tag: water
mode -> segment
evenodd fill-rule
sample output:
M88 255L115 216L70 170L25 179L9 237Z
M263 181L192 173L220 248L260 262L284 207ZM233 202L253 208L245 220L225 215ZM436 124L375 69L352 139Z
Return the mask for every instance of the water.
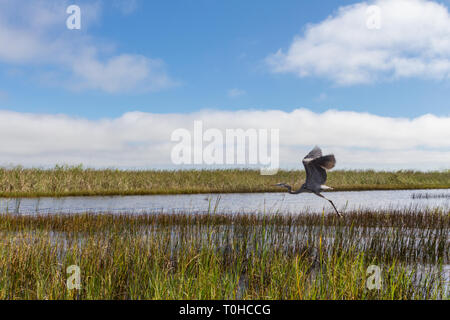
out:
M129 196L91 197L74 197L30 199L24 198L0 199L0 213L30 214L43 213L82 213L86 212L101 213L139 213L204 212L211 211L235 213L248 213L261 212L272 213L276 212L287 213L324 212L333 214L333 209L327 201L312 194L304 194L292 195L285 193L253 193L249 194L211 194L177 195ZM373 210L394 208L398 209L411 207L421 209L438 207L450 210L450 189L441 190L404 190L382 191L334 192L323 193L325 196L333 201L341 212L357 209L369 209ZM438 266L433 264L419 265L419 269L413 279L414 283L420 283L420 276L427 274L427 270L438 273ZM444 262L443 269L440 275L444 280L444 292L450 292L450 264Z
M194 212L202 212L213 211L225 213L230 213L234 212L245 213L261 212L270 213L280 212L284 213L321 212L332 213L333 209L329 203L323 199L312 194L304 194L292 195L285 193L249 193L245 194L210 194L176 195L126 196L91 197L74 197L29 199L25 198L0 199L0 212L5 213L31 214L42 213L80 213L84 212L103 213L107 212L136 213L147 212L151 213ZM339 210L343 212L355 209L369 209L373 210L394 208L398 209L406 207L423 208L440 207L446 209L450 208L450 189L441 190L404 190L333 192L324 193L325 196L333 201ZM414 198L418 194L429 194L429 197ZM434 198L433 195L441 195Z

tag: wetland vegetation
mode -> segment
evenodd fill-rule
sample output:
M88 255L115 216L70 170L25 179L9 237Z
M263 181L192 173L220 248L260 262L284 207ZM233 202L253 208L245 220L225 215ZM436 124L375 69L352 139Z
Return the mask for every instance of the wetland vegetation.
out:
M309 213L303 215L221 214L217 212L194 214L104 214L2 215L0 221L0 299L449 299L449 257L450 211L442 209L427 210L399 209L386 211L351 211L342 219L329 215ZM81 290L68 290L66 268L71 265L78 265L81 271ZM381 268L381 288L371 290L366 286L370 276L366 270L371 264Z
M288 183L298 188L305 179L305 172L301 170L281 170L274 176L262 176L258 170L189 170L167 171L137 171L108 169L104 170L84 169L80 167L57 166L53 169L28 169L20 167L6 168L0 168L0 197L50 197L73 196L128 195L183 194L206 193L229 193L280 192L280 188L272 186L279 182ZM402 171L390 172L369 170L365 171L338 171L329 171L327 184L337 191L416 189L431 189L450 188L450 170L429 172L411 171Z

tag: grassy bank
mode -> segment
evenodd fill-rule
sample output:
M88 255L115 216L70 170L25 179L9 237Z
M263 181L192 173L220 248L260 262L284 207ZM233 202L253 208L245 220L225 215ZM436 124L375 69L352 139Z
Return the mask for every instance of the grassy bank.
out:
M386 212L350 212L344 219L316 214L285 216L198 214L124 215L91 215L1 216L0 221L0 299L448 299L448 290L444 287L450 276L441 271L442 264L449 264L450 254L448 236L450 229L450 212L440 210L420 212L403 210ZM66 286L67 277L66 268L71 265L79 265L81 272L81 290L68 290ZM368 290L367 282L372 274L366 271L371 264L381 267L381 289Z
M130 171L108 170L95 170L76 168L57 167L51 170L14 168L10 169L0 168L0 197L76 196L105 195L128 195L210 193L256 192L275 192L281 190L271 185L280 182L290 183L296 187L300 186L305 177L305 171L279 171L275 176L260 176L259 171L249 170L231 170L199 171L195 170L185 171ZM327 184L337 190L368 190L450 188L450 170L440 172L424 172L406 171L388 172L366 171L330 171Z

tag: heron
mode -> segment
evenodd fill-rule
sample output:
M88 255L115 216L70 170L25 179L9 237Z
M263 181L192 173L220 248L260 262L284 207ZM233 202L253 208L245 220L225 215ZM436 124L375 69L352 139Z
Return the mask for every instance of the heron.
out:
M302 161L306 172L306 182L297 190L293 191L291 186L285 183L279 183L274 186L287 188L289 194L296 194L308 192L308 193L312 193L330 202L338 216L343 217L341 215L332 201L321 194L322 191L334 189L325 185L327 177L327 171L333 168L336 164L336 160L333 154L322 156L322 150L316 145L313 150L308 153Z

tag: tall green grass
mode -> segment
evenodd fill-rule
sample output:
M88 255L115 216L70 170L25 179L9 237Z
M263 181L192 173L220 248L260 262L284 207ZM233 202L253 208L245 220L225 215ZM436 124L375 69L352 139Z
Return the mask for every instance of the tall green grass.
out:
M414 211L410 208L394 211L356 211L347 213L345 219L319 214L289 215L225 214L188 214L96 215L88 214L72 215L0 216L0 299L448 299L449 276L441 268L449 263L450 212L441 210ZM66 289L66 267L77 264L81 269L81 290ZM382 289L369 290L366 285L368 278L367 267L375 264L382 269Z
M59 166L51 170L16 168L0 168L0 197L74 196L105 195L130 195L200 193L275 192L281 189L272 186L279 182L287 182L298 188L305 179L305 171L279 171L275 176L262 176L257 170L197 170L175 171L137 171L103 170L84 169L80 167L63 167ZM399 189L450 188L450 170L439 172L426 172L406 171L388 172L366 171L330 171L327 184L337 190L364 190Z

